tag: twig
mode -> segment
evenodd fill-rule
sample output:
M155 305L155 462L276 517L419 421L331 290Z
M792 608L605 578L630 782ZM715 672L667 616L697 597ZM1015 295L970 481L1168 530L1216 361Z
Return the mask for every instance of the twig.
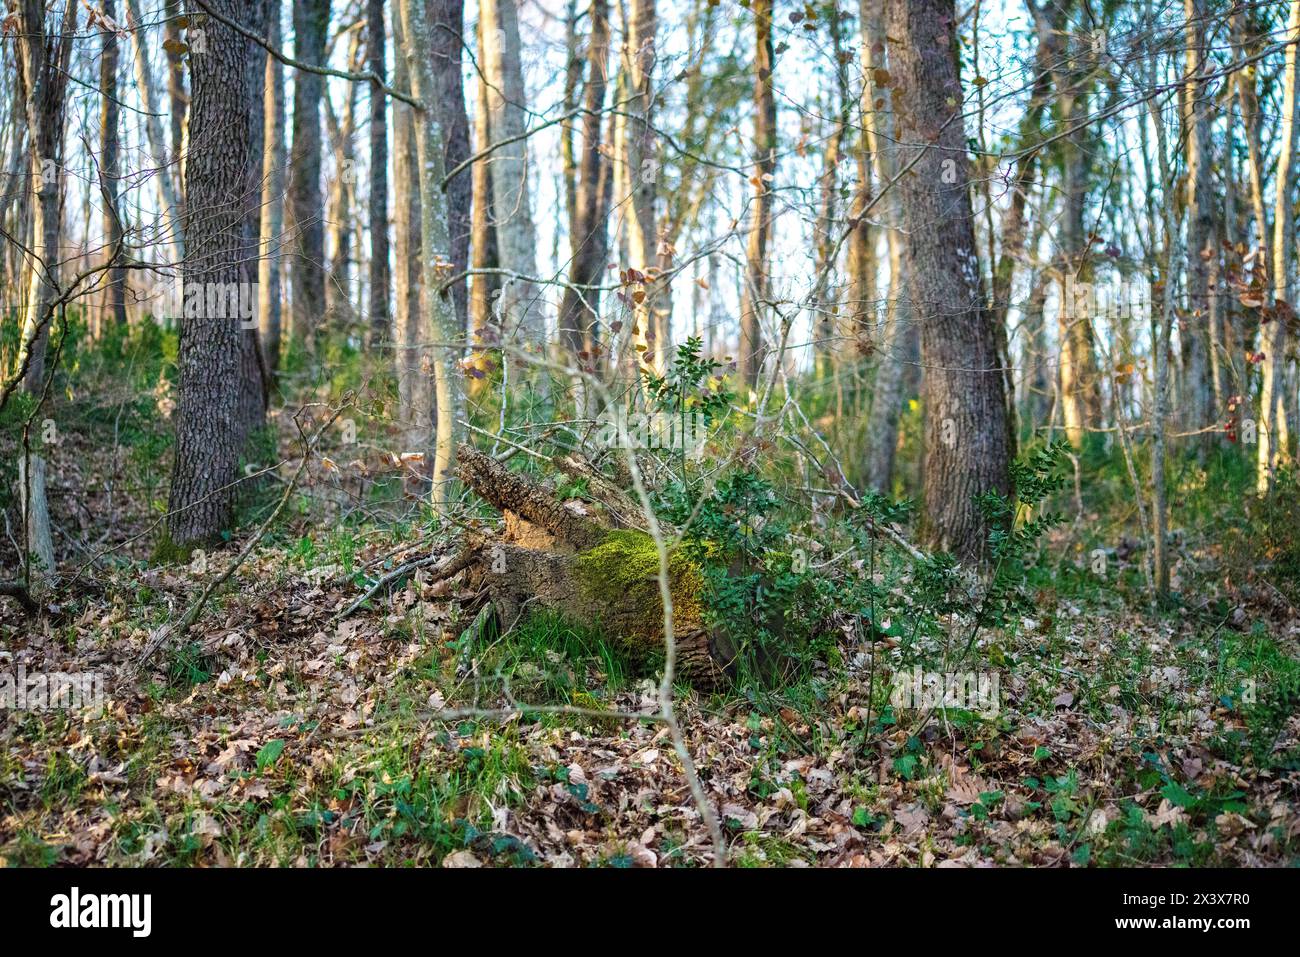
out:
M444 557L440 555L430 555L401 565L381 577L361 596L336 617L336 621L349 616L380 591L403 580L417 569L433 564ZM459 553L434 572L433 581L443 580L451 577L471 565L475 559L480 547L479 543L469 543Z

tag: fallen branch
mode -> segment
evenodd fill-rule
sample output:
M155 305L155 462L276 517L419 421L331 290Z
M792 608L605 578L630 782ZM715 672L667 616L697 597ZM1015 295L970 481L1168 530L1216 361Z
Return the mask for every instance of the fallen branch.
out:
M382 590L392 587L404 580L420 568L430 566L444 557L440 555L430 555L399 566L381 577L361 596L336 617L336 621L349 616ZM477 557L480 546L476 541L465 545L455 556L433 572L432 583L447 579L472 565Z

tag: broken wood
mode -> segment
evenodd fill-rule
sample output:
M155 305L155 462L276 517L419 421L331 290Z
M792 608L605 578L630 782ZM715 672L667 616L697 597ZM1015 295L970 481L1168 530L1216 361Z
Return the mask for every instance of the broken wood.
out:
M389 589L401 583L418 569L432 565L444 557L434 554L402 564L379 578L357 599L338 615L339 619L346 618L382 590ZM481 542L469 542L453 557L447 560L432 573L430 584L449 579L467 568L475 562Z
M501 536L484 542L470 575L487 589L504 631L524 614L543 607L573 621L598 627L609 640L633 657L646 658L664 648L663 608L658 583L659 558L654 540L643 528L644 518L630 507L631 498L585 460L570 455L560 467L573 477L589 477L589 488L598 502L558 499L553 490L465 445L459 450L459 477L479 496L503 512L505 523ZM703 606L704 580L701 567L684 546L677 546L669 552L669 589L672 600L678 674L702 688L723 680L736 657L729 640L707 627Z

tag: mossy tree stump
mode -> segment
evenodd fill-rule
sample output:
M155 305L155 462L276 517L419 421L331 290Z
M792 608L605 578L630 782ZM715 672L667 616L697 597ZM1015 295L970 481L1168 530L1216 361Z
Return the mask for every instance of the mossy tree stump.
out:
M543 607L599 629L633 659L646 659L665 648L658 553L652 537L639 526L641 517L619 489L603 489L602 502L560 501L552 491L466 445L459 451L459 476L469 487L504 514L506 522L500 537L483 542L475 575L486 587L504 629L512 626L520 616ZM698 563L679 545L669 553L669 588L672 604L678 675L701 688L723 681L735 655L728 641L706 626L703 605L704 578ZM582 460L570 457L560 466L570 472L596 471Z

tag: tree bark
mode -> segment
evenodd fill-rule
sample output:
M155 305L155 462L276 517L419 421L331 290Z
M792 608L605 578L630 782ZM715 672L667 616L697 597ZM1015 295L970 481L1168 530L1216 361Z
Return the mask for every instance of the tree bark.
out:
M608 509L558 501L552 492L465 445L460 451L460 474L465 484L506 515L504 536L483 543L475 578L488 590L504 629L511 627L521 614L541 607L557 611L572 620L598 624L604 634L633 654L655 653L663 648L663 616L658 583L658 556L651 536L638 525L639 510ZM681 677L705 689L726 681L737 654L726 637L712 632L703 621L703 577L700 569L681 546L669 553L669 588L673 603L674 633ZM558 464L575 475L589 476L576 461Z
M738 356L738 376L742 389L755 390L765 355L761 324L761 319L769 289L768 274L768 247L773 209L773 184L776 165L777 132L776 125L776 106L773 89L774 49L772 30L773 0L755 0L752 7L755 24L754 155L753 197L751 202L746 264L746 276L740 308L740 332Z
M286 155L284 134L285 114L284 70L274 57L266 55L264 84L262 182L259 242L258 292L259 328L266 369L272 374L279 369L282 333L281 250L283 242ZM282 33L280 0L268 0L268 43L278 47Z
M60 215L63 180L63 137L71 44L70 35L76 24L75 4L69 1L64 8L63 26L46 28L44 5L40 0L23 0L18 9L23 42L19 48L28 97L25 105L31 164L31 181L35 186L36 201L33 205L32 263L17 366L28 363L24 383L27 392L39 395L44 383L46 345L58 288L62 256Z
M890 58L883 21L883 0L862 0L860 7L864 72L863 106L864 118L864 144L870 155L879 188L890 190L882 200L882 214L888 226L889 281L887 291L887 312L883 340L875 351L878 355L867 432L865 479L868 489L887 494L892 485L900 415L908 389L904 386L919 352L919 330L912 313L898 186L888 186L900 171L896 112L889 82ZM874 331L877 318L873 302L870 314L862 317Z
M1060 242L1063 256L1061 271L1063 290L1084 288L1075 283L1089 283L1093 276L1089 242L1085 225L1086 204L1091 166L1091 147L1088 141L1088 129L1083 119L1087 114L1087 98L1091 81L1078 61L1083 57L1082 52L1075 58L1057 57L1061 67L1054 80L1058 92L1061 128L1066 131L1061 143L1064 211ZM1063 294L1059 313L1060 361L1060 397L1066 435L1072 445L1080 448L1087 430L1099 425L1101 414L1100 394L1089 296Z
M496 319L493 314L494 295L500 288L499 277L484 271L497 269L500 265L494 221L494 200L492 189L491 158L476 160L472 169L471 250L474 273L470 280L469 317L475 337L483 338ZM487 148L492 141L488 83L482 68L484 60L484 48L481 20L476 29L477 58L480 65L476 81L476 104L473 148L476 154Z
M239 461L249 426L243 411L245 336L238 313L232 317L225 307L210 309L213 299L232 287L247 288L256 273L248 235L247 200L260 156L253 154L255 118L251 41L196 8L189 13L195 22L204 20L205 49L191 58L192 96L188 120L189 150L185 166L187 260L182 268L187 300L179 325L178 392L175 459L169 500L168 529L171 541L182 548L214 539L230 521ZM258 0L209 0L211 7L228 18L256 29L262 25ZM191 294L198 294L197 305L191 305Z
M1206 85L1202 75L1208 69L1205 44L1207 5L1205 0L1185 0L1186 34L1186 73L1189 78L1184 91L1183 135L1186 146L1187 247L1186 252L1188 309L1180 331L1184 370L1183 428L1195 431L1212 424L1216 418L1211 385L1210 355L1216 344L1210 335L1211 315L1216 306L1212 298L1210 275L1212 262L1218 255L1214 225L1214 198L1210 128L1210 112L1215 105L1207 101ZM1198 449L1204 450L1208 442L1197 442Z
M295 248L290 269L291 291L290 336L309 342L325 316L325 262L324 217L321 181L322 143L321 105L324 81L320 75L297 70L294 80L294 101L289 193L287 214L295 239ZM317 65L323 61L330 16L330 0L302 0L293 6L296 59Z
M526 96L520 59L520 38L515 0L485 0L480 7L484 52L482 64L488 83L489 121L494 143L510 142L494 150L489 159L493 193L493 213L501 268L509 274L503 280L500 301L501 328L508 342L517 340L538 350L544 346L545 326L541 293L534 279L536 271L536 234L532 216L525 131Z
M370 237L368 320L370 345L374 348L391 340L388 214L388 150L387 95L373 82L369 90L370 100L368 220ZM386 39L384 0L367 0L367 48L369 69L381 82L386 79Z
M342 116L336 115L327 90L323 98L327 130L334 155L334 174L330 178L330 186L326 210L326 247L330 252L325 287L325 315L327 328L349 332L359 318L354 307L352 267L355 258L352 242L352 226L356 218L356 106L360 85L348 82L342 91L344 96ZM351 34L347 62L349 70L356 72L361 64L361 34L354 30Z
M420 259L421 243L421 218L419 182L417 163L416 111L405 103L395 102L393 106L394 122L394 256L396 276L395 331L395 362L399 396L399 419L404 429L408 451L420 451L432 446L432 404L433 400L432 373L423 343L427 341L423 325L425 292L422 287ZM397 89L411 89L406 37L400 10L395 7L392 22L395 56L394 76Z
M183 0L164 0L164 40L163 47L166 58L166 86L169 98L170 142L171 146L170 161L176 172L176 182L178 195L184 200L184 185L182 181L183 158L189 97L185 88L185 70L183 58L186 48L181 39L180 19Z
M925 368L924 535L933 547L969 560L985 553L987 526L974 498L989 491L1005 495L1010 491L1004 379L997 338L983 303L969 192L969 175L954 35L955 15L953 0L887 0L889 51L900 144L915 164L899 185L913 305L921 319L921 352Z
M600 284L607 253L608 225L602 192L606 176L606 161L602 148L602 122L607 80L607 62L609 43L608 0L593 0L588 13L591 30L588 40L587 80L584 99L585 111L582 122L582 150L580 160L575 219L570 226L570 284L564 291L559 316L561 340L575 362L594 371L597 358L593 353L599 310L599 292L588 287Z
M462 48L464 41L464 0L426 0L430 22L436 104L445 145L444 168L448 170L455 168L470 156L469 128L462 68ZM451 262L456 277L449 290L462 337L466 329L468 313L468 290L464 275L469 263L469 249L472 226L473 185L471 172L464 170L451 179L446 188L447 207Z
M45 354L61 279L61 205L63 181L63 140L70 58L77 29L77 5L71 0L64 4L61 17L47 23L44 3L39 0L22 0L17 9L19 42L17 55L27 97L24 105L28 136L31 181L35 186L28 299L21 329L17 369L28 363L23 389L39 400L45 393ZM29 591L41 593L57 568L46 491L45 460L26 446L21 451L20 486L25 552L22 557Z
M1271 281L1273 285L1273 308L1261 323L1261 403L1257 455L1257 489L1262 494L1270 489L1277 469L1288 460L1288 434L1284 383L1287 320L1292 311L1291 257L1295 252L1294 221L1292 199L1296 182L1297 106L1297 50L1300 45L1300 0L1291 0L1286 36L1287 42L1283 83L1283 110L1275 188Z
M657 60L657 12L655 0L633 0L623 54L623 66L631 101L625 109L631 116L625 117L625 158L630 187L631 210L627 217L629 264L648 278L644 286L645 299L635 307L637 323L649 332L653 340L655 365L662 375L670 362L673 352L670 291L660 273L671 266L666 243L661 251L657 233L655 207L659 180L659 155L653 127L655 114L654 68Z
M455 454L463 433L464 407L459 323L451 300L436 293L451 271L449 219L441 184L445 174L446 146L436 110L432 107L440 87L435 70L447 68L445 59L436 63L430 37L430 21L425 0L399 0L409 70L415 97L426 107L419 116L417 135L421 213L421 280L428 293L428 341L435 343L431 351L434 385L433 507L442 514L459 495L455 472Z
M834 104L836 112L830 134L825 143L819 187L819 201L815 232L815 254L814 271L816 283L811 297L813 344L816 371L819 377L829 376L834 367L837 355L839 308L839 290L832 287L831 278L835 268L835 257L840 245L837 234L840 220L840 167L853 109L853 98L849 91L844 47L839 15L835 15L827 26L831 35L835 74ZM861 224L863 232L867 232L865 224ZM855 252L851 247L849 256Z
M109 316L116 325L126 325L126 272L121 266L123 233L118 204L119 182L122 176L120 150L120 119L117 76L119 61L118 35L115 29L103 29L100 62L101 118L100 155L98 159L100 192L104 205L102 217L106 261L112 264L109 270L106 303ZM103 0L103 13L116 25L117 12L114 0Z

